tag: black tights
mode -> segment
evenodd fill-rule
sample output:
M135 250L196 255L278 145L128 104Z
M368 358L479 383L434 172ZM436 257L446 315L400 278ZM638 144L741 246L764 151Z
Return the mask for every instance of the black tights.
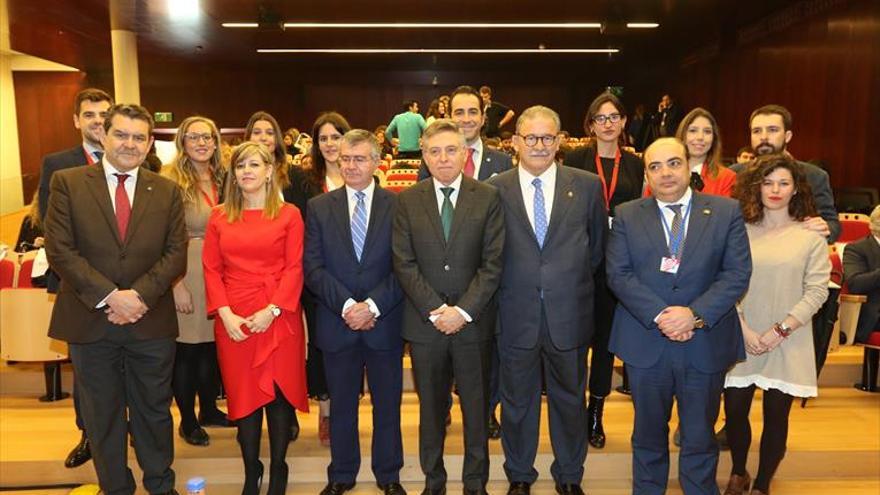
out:
M760 446L759 467L752 487L765 493L769 493L769 484L777 468L785 455L788 430L788 422L793 396L774 389L763 391L763 429ZM746 388L725 388L724 397L727 437L730 448L733 466L731 474L744 475L746 471L746 463L752 435L749 419L749 413L756 387L753 385Z
M176 347L176 354L172 382L173 395L181 416L181 426L187 434L191 433L198 425L195 409L195 396L199 396L200 412L202 417L209 417L217 415L226 416L217 408L216 401L219 391L219 375L215 343L211 342L194 344L178 343Z
M275 388L275 399L265 406L269 438L270 452L270 479L268 491L268 495L281 495L286 492L288 473L288 467L285 461L290 437L290 429L294 411L276 383ZM259 408L251 414L237 421L238 431L237 437L241 451L245 469L245 479L243 495L259 494L259 484L258 480L262 474L262 466L259 460L263 418L263 408Z

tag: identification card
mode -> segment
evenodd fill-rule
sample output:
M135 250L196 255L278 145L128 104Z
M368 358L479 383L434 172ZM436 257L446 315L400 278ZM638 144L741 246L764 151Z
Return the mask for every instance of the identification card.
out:
M663 257L661 260L660 271L665 273L676 274L679 268L680 264L680 259L671 257Z

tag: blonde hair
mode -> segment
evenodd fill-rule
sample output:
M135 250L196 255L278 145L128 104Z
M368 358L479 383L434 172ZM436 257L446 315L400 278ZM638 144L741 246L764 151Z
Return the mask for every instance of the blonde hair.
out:
M34 194L28 210L26 216L30 219L31 227L34 228L40 227L42 223L41 218L38 197L38 189Z
M199 179L196 169L190 158L186 153L184 142L186 133L189 127L196 123L204 123L209 127L214 140L215 148L209 163L212 184L219 188L222 184L225 172L221 155L221 143L219 130L211 119L200 116L192 116L187 118L180 124L175 139L177 154L174 160L163 170L163 174L175 182L180 187L183 201L188 204L194 204L198 209L201 204L198 197L199 191L198 185Z
M237 163L257 154L268 168L274 165L272 156L264 145L249 141L241 144L234 149L232 153L226 177L226 183L224 193L225 199L222 208L226 215L228 223L232 223L241 220L244 201L243 194L237 183L235 176L235 168ZM273 219L277 217L283 204L277 180L272 180L274 174L268 174L266 188L266 197L263 209L263 218Z

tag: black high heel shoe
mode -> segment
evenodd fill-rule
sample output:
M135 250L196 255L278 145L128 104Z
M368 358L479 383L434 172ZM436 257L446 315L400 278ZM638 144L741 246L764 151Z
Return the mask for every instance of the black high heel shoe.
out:
M260 495L264 472L264 466L262 462L258 460L256 464L256 473L249 473L246 465L245 470L245 476L244 485L242 491L242 495Z
M270 478L267 495L284 495L287 490L289 469L287 463L283 461L279 462L272 462L270 465Z

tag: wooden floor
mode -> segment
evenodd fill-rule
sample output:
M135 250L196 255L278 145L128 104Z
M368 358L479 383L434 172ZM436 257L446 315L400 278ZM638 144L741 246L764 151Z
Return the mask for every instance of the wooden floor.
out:
M880 494L880 394L861 393L847 384L857 380L857 376L820 388L820 398L811 400L804 410L797 405L792 409L788 451L772 487L774 494ZM49 495L67 493L70 489L52 489L51 486L95 482L92 463L70 470L63 468L63 459L78 439L70 399L47 404L38 402L33 394L19 393L18 377L25 376L0 368L0 489L39 485L45 488L5 492ZM628 397L615 393L608 400L605 417L608 442L605 449L589 451L583 488L590 494L629 494L631 477L629 440L632 430L632 406ZM240 493L242 472L234 429L209 429L211 446L194 448L175 437L175 466L181 490L187 477L200 475L209 479L210 495ZM302 431L300 439L290 445L288 461L291 467L290 494L317 493L324 484L330 449L321 447L317 439L317 415L299 414ZM423 477L418 466L418 403L414 393L406 392L403 399L402 422L405 464L400 477L411 494L420 492ZM363 462L358 485L353 494L378 494L369 467L371 406L367 397L361 404ZM536 495L555 493L548 473L553 451L549 443L545 408L543 418L537 465L541 480L532 489ZM461 416L454 407L452 424L448 431L446 464L451 479L459 478L462 449ZM507 486L502 469L503 455L498 440L490 443L491 463L489 493L505 493ZM762 426L759 393L751 414L754 431L753 454L748 462L753 474L757 463L757 445ZM851 363L861 360L856 349L829 359L830 366L850 366L837 373L853 374ZM730 468L729 454L722 452L719 469L719 482L725 480ZM669 494L678 494L676 468L673 461ZM130 462L139 480L135 458L130 452ZM449 492L456 492L461 485L450 483ZM263 457L269 456L264 436Z

